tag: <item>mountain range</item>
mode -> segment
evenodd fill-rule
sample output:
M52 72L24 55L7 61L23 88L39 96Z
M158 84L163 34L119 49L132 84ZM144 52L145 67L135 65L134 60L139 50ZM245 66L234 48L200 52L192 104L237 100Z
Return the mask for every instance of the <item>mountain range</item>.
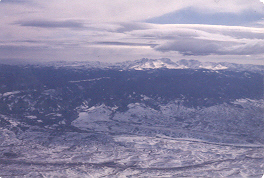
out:
M57 62L29 65L0 65L0 177L176 177L260 177L264 174L263 170L264 162L264 101L263 66L223 63L200 62L195 60L182 60L174 62L168 59L143 59L139 60L112 64L96 62Z
M44 63L40 64L43 65L44 64L48 66L65 67L69 67L81 69L81 68L85 68L89 69L90 68L112 69L127 70L139 70L162 69L199 69L218 70L222 70L226 69L229 70L246 71L244 70L263 72L264 70L264 65L242 64L231 63L225 62L201 62L197 60L188 60L184 59L174 62L167 58L156 59L152 59L144 58L143 59L132 61L128 61L116 63L109 63L90 61L76 61L72 62L68 61L61 61Z

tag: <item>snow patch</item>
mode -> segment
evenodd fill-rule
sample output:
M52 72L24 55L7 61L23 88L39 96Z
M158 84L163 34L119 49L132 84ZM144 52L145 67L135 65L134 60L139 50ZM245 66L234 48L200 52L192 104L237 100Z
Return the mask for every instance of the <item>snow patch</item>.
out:
M37 116L25 116L26 118L31 119L37 119Z
M212 65L208 66L204 66L202 65L198 67L201 68L211 70L224 70L229 68L220 64L219 64L215 66L210 66Z
M3 98L4 97L12 95L19 94L21 92L19 91L13 91L11 92L7 92L2 94Z
M105 130L105 128L100 126L100 123L98 122L105 122L109 121L109 118L112 112L112 109L104 105L99 105L101 106L94 106L92 107L87 109L86 111L82 112L79 113L78 118L71 123L72 125L81 129L90 129L94 130L101 131Z
M85 82L96 81L104 79L108 79L111 77L100 77L102 78L89 79L83 80L73 81L69 81L69 83L76 83Z

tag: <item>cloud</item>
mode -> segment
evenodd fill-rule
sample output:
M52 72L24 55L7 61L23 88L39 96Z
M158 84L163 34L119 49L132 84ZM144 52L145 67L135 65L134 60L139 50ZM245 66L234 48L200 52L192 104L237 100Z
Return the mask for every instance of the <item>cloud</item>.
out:
M228 36L232 37L236 39L249 39L264 40L264 35L263 31L258 32L250 31L246 30L248 31L238 30L227 30L229 29L226 30L221 32L222 35ZM216 31L215 31L215 33L220 33ZM258 30L262 30L261 28Z
M138 43L124 42L117 42L111 41L113 42L98 42L97 44L107 45L120 46L132 46L130 47L137 46L145 46L154 47L158 45L156 44L152 44L142 43Z
M156 46L154 49L158 51L166 52L171 51L176 51L184 55L204 55L217 54L222 53L221 49L222 49L223 44L220 44L224 42L220 42L208 40L190 39L189 39L185 39L181 40L178 40L170 42L167 42L161 45Z
M50 0L44 1L38 1L39 5L46 8L39 10L45 13L45 18L64 18L81 19L96 23L101 22L124 22L139 21L143 19L147 18L151 16L158 16L174 10L179 3L169 0L162 0L164 1L156 0L152 0L151 3L147 0L136 0L132 1L122 0L115 0L111 1L107 0L86 0L72 1L56 0L58 1Z
M160 29L163 33L166 38L156 35L155 37L160 39L159 44L153 48L158 51L165 52L170 52L174 51L186 56L190 55L194 56L217 55L253 55L264 54L263 48L264 46L264 31L261 32L261 29L256 28L242 27L230 27L226 26L190 25L164 25L166 26L170 26L175 28L174 33L170 31L167 35L162 29ZM180 34L186 29L185 35L183 36ZM157 25L160 27L165 26L163 25ZM179 27L182 30L178 30Z
M119 23L120 27L115 31L121 33L128 32L136 30L141 30L148 29L152 28L147 24L145 23L131 22L128 22L124 23Z
M241 45L234 46L230 49L226 49L224 52L224 55L251 55L264 54L264 50L263 52L264 46L264 41L260 41L262 42L254 42L243 44L239 44Z
M230 1L224 0L187 0L183 1L167 0L135 0L131 1L123 0L81 0L77 1L55 0L1 0L0 5L0 12L2 16L0 24L0 46L1 58L11 57L16 58L33 58L37 60L71 60L113 60L118 61L147 57L151 58L170 57L180 58L184 55L191 58L199 57L204 58L213 56L212 61L216 56L239 55L252 55L251 61L257 56L263 58L264 52L262 52L264 36L263 22L264 6L259 0L234 0Z
M25 3L33 1L31 0L1 0L0 2L3 3Z
M262 43L250 44L241 44L229 42L214 41L206 40L194 39L190 39L188 40L181 40L170 42L168 42L164 44L156 46L154 49L160 51L165 52L172 51L176 51L186 56L191 55L196 56L203 55L201 56L210 55L246 55L259 54L263 54L263 49L264 45Z
M39 6L37 13L31 18L61 19L63 18L80 19L85 19L90 22L123 22L144 21L144 20L162 16L162 15L182 10L190 7L199 12L204 12L223 13L227 12L234 13L239 13L246 10L250 9L257 12L263 12L263 5L260 1L256 0L249 1L247 0L235 0L231 1L223 0L219 0L218 2L214 0L195 0L197 1L189 0L182 1L166 0L152 0L151 2L148 0L135 0L131 1L123 0L88 0L71 1L61 0L47 0L43 1L37 0L30 0Z
M162 16L149 19L145 22L161 24L200 24L221 25L227 25L231 26L246 25L253 24L254 22L256 23L264 18L264 13L258 12L255 11L250 9L239 12L240 13L234 12L211 12L206 11L200 12L196 9L192 7L187 8L183 9L170 13L166 14Z
M197 29L193 29L193 27L186 27L179 25L153 25L151 28L142 30L136 30L131 32L130 35L136 38L139 38L147 40L170 40L182 38L199 37L199 36L198 32L201 30Z
M22 26L36 27L45 28L85 28L84 24L79 22L80 21L68 20L62 21L58 21L40 20L31 20L27 21L21 21L16 23Z

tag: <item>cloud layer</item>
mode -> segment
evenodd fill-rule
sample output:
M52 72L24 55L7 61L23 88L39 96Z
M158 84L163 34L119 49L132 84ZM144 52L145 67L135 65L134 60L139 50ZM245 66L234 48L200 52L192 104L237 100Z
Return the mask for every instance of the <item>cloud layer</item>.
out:
M14 58L28 60L91 60L112 61L133 60L145 57L153 58L168 57L173 59L186 58L191 58L213 60L221 60L239 59L260 64L264 57L264 4L257 0L236 0L232 1L222 0L188 0L184 1L164 0L154 0L150 2L146 0L127 1L123 0L93 0L89 1L81 0L76 2L60 0L55 1L49 0L44 1L36 0L1 0L0 5L0 11L3 15L0 24L0 47L1 59Z
M221 25L235 26L242 25L251 25L255 22L260 21L264 18L264 16L263 12L258 12L252 9L248 9L237 13L235 12L210 12L204 11L200 12L197 10L193 8L186 8L175 12L166 14L162 16L153 18L152 19L148 19L147 22L153 23L164 24L200 24Z
M36 27L45 28L84 28L84 25L81 23L77 21L72 20L58 21L41 20L31 20L27 21L21 21L16 24L18 24L22 26Z

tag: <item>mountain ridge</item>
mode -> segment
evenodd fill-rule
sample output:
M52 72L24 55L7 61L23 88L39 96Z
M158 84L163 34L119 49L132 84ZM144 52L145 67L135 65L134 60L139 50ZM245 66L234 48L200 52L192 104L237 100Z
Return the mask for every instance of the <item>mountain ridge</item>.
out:
M264 65L242 64L233 63L225 62L199 62L201 61L191 59L191 60L182 59L175 62L168 58L155 59L143 58L138 60L113 63L108 63L96 61L72 61L74 62L66 61L53 62L43 63L39 65L44 65L58 67L67 67L79 69L95 69L97 68L102 69L106 69L129 70L143 70L164 69L204 69L216 71L223 70L245 71L247 70L257 72L264 73Z

